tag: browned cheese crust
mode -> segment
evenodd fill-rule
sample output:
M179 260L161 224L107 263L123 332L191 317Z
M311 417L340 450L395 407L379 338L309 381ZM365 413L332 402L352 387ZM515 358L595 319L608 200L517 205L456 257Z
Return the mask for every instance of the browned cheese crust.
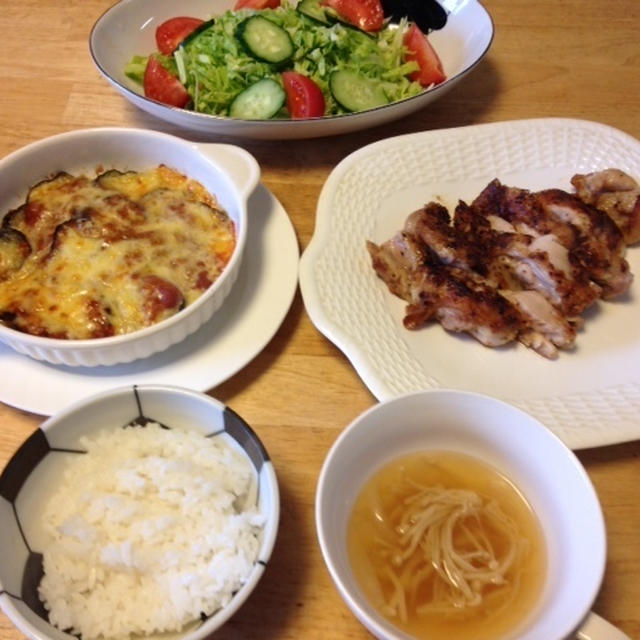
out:
M193 302L216 281L229 261L236 244L236 232L233 222L201 184L164 165L138 172L107 171L92 179L62 172L32 187L24 203L4 216L0 233L0 320L7 326L33 335L63 339L93 339L128 333L151 325L171 316Z

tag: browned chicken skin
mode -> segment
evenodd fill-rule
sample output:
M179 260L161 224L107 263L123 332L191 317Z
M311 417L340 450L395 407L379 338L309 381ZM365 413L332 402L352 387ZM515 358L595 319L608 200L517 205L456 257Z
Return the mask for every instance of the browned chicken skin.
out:
M553 234L558 242L568 250L572 262L579 265L587 271L589 278L603 288L602 297L611 299L627 290L632 280L628 265L624 257L626 246L620 229L607 214L584 202L575 195L556 189L535 192L504 186L495 179L474 201L471 206L476 211L485 215L496 215L510 222L518 231L535 235Z
M556 357L558 349L569 349L574 343L577 329L582 323L581 313L600 298L611 298L626 292L632 280L625 254L627 237L609 215L581 197L556 189L533 192L503 185L494 179L470 205L459 201L453 216L439 203L432 202L409 215L402 230L380 246L368 241L367 246L375 271L393 293L407 302L404 326L415 330L431 320L438 320L448 331L468 333L487 346L495 347L517 340L548 358ZM589 175L589 180L577 183L602 195L603 186L621 188L632 184L616 173L603 176ZM633 220L633 208L626 219Z
M522 319L516 309L478 274L443 263L433 254L412 234L401 232L380 246L368 242L368 248L376 271L385 281L394 293L408 302L404 323L407 328L414 330L433 318L437 319L445 329L455 332L468 332L484 344L495 347L513 341L522 325Z
M586 174L577 174L570 180L581 200L596 207L610 216L619 227L624 237L626 244L634 244L640 241L640 186L634 179L618 169L608 169L603 171Z
M571 256L570 252L553 233L534 235L518 232L515 226L496 223L496 216L486 216L464 203L459 203L456 209L454 226L462 237L476 247L477 259L501 288L536 290L563 313L570 318L578 316L601 295L601 288L590 280L587 270Z

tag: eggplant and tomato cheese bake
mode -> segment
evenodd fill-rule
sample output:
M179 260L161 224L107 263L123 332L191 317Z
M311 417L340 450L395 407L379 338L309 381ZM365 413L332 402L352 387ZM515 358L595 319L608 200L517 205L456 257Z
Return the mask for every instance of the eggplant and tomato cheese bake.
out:
M199 183L164 165L140 171L105 171L94 178L62 172L30 188L25 203L4 215L0 232L0 320L4 325L29 334L60 339L93 339L128 333L154 324L172 315L193 302L216 281L229 261L236 245L236 230L233 222L211 194Z

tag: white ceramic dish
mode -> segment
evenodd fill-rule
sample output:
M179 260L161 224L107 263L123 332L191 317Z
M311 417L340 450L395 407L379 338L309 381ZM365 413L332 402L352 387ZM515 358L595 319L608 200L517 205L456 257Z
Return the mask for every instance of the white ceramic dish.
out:
M212 286L192 304L173 316L152 326L128 334L90 340L64 340L28 335L0 325L0 340L20 353L55 364L78 366L110 365L147 357L183 340L211 318L229 293L239 272L247 236L247 200L259 181L260 169L254 158L238 146L211 144L203 147L163 133L136 129L114 128L97 128L64 133L31 144L0 160L0 211L2 215L24 202L27 190L33 185L61 170L74 174L94 175L96 168L124 170L150 168L163 163L202 183L207 190L216 197L236 226L236 247L224 271Z
M327 567L341 595L354 614L376 637L388 640L408 640L409 636L401 632L384 619L365 598L351 569L346 546L347 523L356 497L365 482L375 470L397 457L416 451L455 451L481 459L510 479L521 491L537 516L542 528L547 550L547 576L538 605L521 627L506 636L511 640L568 639L584 623L600 587L606 562L606 533L599 501L587 474L575 456L557 437L531 416L494 398L473 393L447 390L431 390L400 396L374 406L357 418L341 432L327 455L318 480L315 508L318 538ZM596 631L596 621L601 622L601 633L581 637L602 640L622 639L626 636L592 613L588 620L591 630Z
M37 585L42 574L42 549L47 542L40 521L44 500L59 479L67 456L78 455L78 438L106 429L122 427L142 417L176 428L195 430L208 436L213 435L244 451L255 469L257 485L255 506L267 517L261 537L258 558L246 580L227 606L181 633L170 635L175 640L197 640L207 637L236 613L258 583L270 559L277 535L280 508L277 478L268 454L257 435L246 422L228 407L209 396L175 386L144 385L122 387L110 390L76 403L45 422L25 442L8 463L0 477L0 538L2 553L0 565L0 604L4 612L27 637L37 640L74 638L50 625L37 594Z
M403 302L391 295L373 271L365 245L366 239L381 242L401 228L408 213L437 198L450 208L460 199L470 200L495 176L506 184L534 189L554 186L570 190L569 178L575 173L615 166L640 179L640 143L622 132L597 123L564 119L540 119L489 124L413 134L380 141L354 152L335 168L320 194L314 235L300 262L300 284L305 306L315 326L344 351L369 389L380 400L420 389L447 388L475 391L498 397L533 414L574 449L631 440L640 437L640 335L637 330L640 248L631 247L627 256L636 279L629 293L616 302L600 303L588 314L574 350L550 361L519 345L498 349L486 348L471 338L447 334L437 323L413 332L402 328Z
M0 401L18 408L40 414L50 415L83 398L109 388L135 383L177 384L200 391L206 391L225 381L243 367L262 350L277 330L290 307L297 287L298 247L294 229L286 212L274 196L260 184L249 199L248 210L251 221L243 260L237 280L225 302L211 320L182 342L143 360L107 367L70 367L45 363L24 356L0 343L0 370L8 373L0 386Z
M448 80L438 86L410 99L366 112L314 119L253 121L217 117L166 106L144 97L140 88L124 75L124 66L134 54L147 55L156 49L154 37L156 27L168 18L184 15L206 19L224 12L236 3L232 0L185 0L177 6L172 0L121 0L98 19L90 35L90 49L95 65L103 76L127 99L140 108L175 125L195 131L267 139L309 138L339 134L379 125L405 116L424 107L447 92L474 68L490 47L493 36L493 26L490 16L477 0L446 0L440 3L449 13L446 27L430 34L430 39L440 55Z

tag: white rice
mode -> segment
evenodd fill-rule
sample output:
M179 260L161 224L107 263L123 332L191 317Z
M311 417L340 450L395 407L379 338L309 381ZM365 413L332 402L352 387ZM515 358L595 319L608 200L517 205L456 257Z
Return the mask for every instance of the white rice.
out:
M52 622L56 627L82 634L84 640L101 637L112 638L179 630L186 624L227 604L247 577L257 557L264 518L254 507L256 474L246 457L219 437L211 438L192 432L165 429L151 423L145 427L115 429L81 441L88 454L72 456L61 483L48 504L42 517L51 542L43 552L45 574L38 589Z

